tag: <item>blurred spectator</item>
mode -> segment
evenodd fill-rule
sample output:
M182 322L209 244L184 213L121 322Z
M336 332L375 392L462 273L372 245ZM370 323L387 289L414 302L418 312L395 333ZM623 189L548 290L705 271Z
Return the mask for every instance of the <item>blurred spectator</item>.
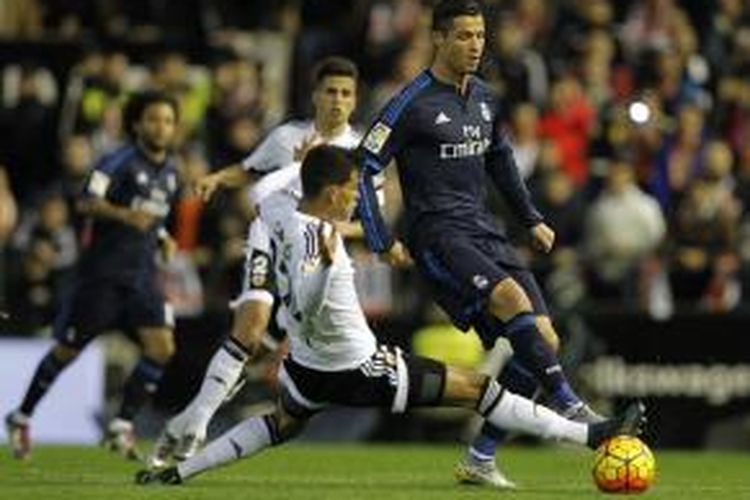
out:
M40 37L43 31L42 20L42 11L38 0L3 0L0 10L0 38L11 39L32 39Z
M70 137L65 140L62 147L60 166L59 189L67 204L69 213L74 215L76 201L82 192L89 170L93 163L93 153L91 144L87 136L79 134Z
M58 191L54 189L42 195L37 210L29 214L18 229L14 243L22 252L35 246L41 240L53 250L48 263L56 274L55 278L64 279L69 273L75 263L78 253L76 234L72 226L71 217L65 197Z
M553 28L553 8L549 8L548 3L543 0L515 0L512 14L516 24L520 27L523 38L522 45L526 47L542 50L547 45L549 36Z
M515 160L521 174L524 179L529 179L534 173L540 153L541 147L541 140L539 136L538 127L539 116L536 107L529 103L522 103L515 107L512 113L511 124L511 133L512 137L511 144L513 151Z
M632 166L623 160L615 160L609 167L605 187L590 207L586 216L585 237L585 252L590 273L590 287L594 297L604 298L636 299L639 268L645 258L655 254L664 239L666 224L658 203L636 185Z
M13 266L9 267L7 283L8 288L7 303L11 315L10 319L11 331L16 335L31 335L36 333L44 327L50 325L54 317L58 299L53 269L55 251L49 241L42 239L32 241L23 254L17 255Z
M100 0L40 0L42 4L44 26L48 35L54 35L68 39L74 39L82 37L85 32L90 32L97 28Z
M398 65L403 53L409 50L414 39L419 36L422 22L423 8L419 0L370 0L356 4L355 9L361 10L356 15L363 20L362 38L363 64L359 65L362 69L362 77L367 82L373 82L382 80L388 77L391 69Z
M110 105L121 106L124 102L128 90L125 85L126 75L129 69L129 59L125 53L117 51L111 51L103 55L100 65L95 59L82 67L82 89L77 97L76 129L85 132L89 132L99 126L103 120L107 109Z
M677 120L677 128L674 134L666 138L657 158L652 180L652 191L659 201L663 209L668 212L678 204L689 183L700 171L705 132L704 127L704 111L694 106L689 106L680 110Z
M582 222L584 218L585 205L581 193L577 192L569 177L564 174L559 170L555 169L543 174L540 182L541 186L535 199L537 206L555 232L555 250L572 249L579 245L583 231Z
M221 28L229 30L281 30L291 34L295 33L299 20L295 19L296 15L294 7L298 0L254 0L250 2L231 0L213 0L205 5L208 27L212 29Z
M11 237L17 221L18 211L14 197L9 184L9 180L4 167L0 165L0 308L4 308L6 303L5 298L8 291L6 288L6 276L7 268L6 261L7 257L6 252L6 246Z
M17 249L16 264L9 270L8 291L8 304L12 312L12 324L21 332L33 332L43 327L50 325L71 276L71 271L78 256L76 236L70 221L67 205L63 196L54 190L43 195L36 212L30 213L22 223L15 235L14 244Z
M396 60L390 75L374 87L370 94L366 112L367 116L364 121L369 123L388 101L410 81L418 75L430 62L432 51L432 46L419 39L410 45L407 49L400 53Z
M551 140L556 146L561 156L563 170L573 181L578 186L584 185L589 176L588 153L589 140L595 123L595 112L583 91L580 82L572 75L565 75L557 80L552 87L549 109L542 116L540 124L541 135Z
M225 196L219 195L219 199L208 206L202 217L200 238L211 257L209 263L202 276L206 293L206 306L218 310L225 310L227 304L239 289L244 267L244 249L246 244L248 224L253 214L249 196L244 190L237 190Z
M117 102L108 102L104 108L99 122L89 133L94 156L99 157L112 152L124 145L126 139L126 135L123 124L122 107Z
M641 54L646 51L661 51L670 47L677 23L685 24L689 22L685 13L679 8L674 0L635 0L631 5L621 32L622 45L625 52L631 62L637 61Z
M297 3L301 29L295 40L292 71L290 76L294 83L290 103L291 114L295 116L304 116L310 113L311 103L309 98L313 85L309 77L316 62L326 56L335 55L350 56L354 48L360 26L351 22L357 2L353 0L340 0L333 2L326 0L307 0Z
M152 80L151 85L154 89L166 92L178 100L180 108L180 131L177 143L179 144L190 138L194 137L198 128L202 125L209 102L211 89L208 77L203 78L200 72L191 68L185 55L178 52L168 52L157 57L152 72Z
M586 39L592 31L608 33L613 32L612 25L614 18L614 11L611 0L573 0L569 2L560 3L552 42L548 48L548 52L553 71L559 71L566 61L570 61L585 50Z
M738 150L746 143L750 131L750 25L738 29L734 34L734 44L730 62L725 68L717 85L717 111L716 121L720 126L724 127L724 131L729 137L734 150Z
M228 123L224 133L225 144L223 148L217 151L212 159L212 163L216 165L228 165L239 162L249 154L261 139L263 135L263 131L261 126L257 121L250 117L244 116L239 116Z
M262 70L259 65L241 58L234 54L228 54L223 56L213 69L211 102L206 112L206 121L205 125L208 151L211 164L215 166L224 165L223 158L230 156L225 152L230 149L229 140L227 133L232 123L238 119L248 117L253 119L258 123L262 122L265 114L265 98L263 89ZM242 153L247 154L250 150L246 150Z
M583 49L580 61L580 71L582 83L586 93L589 97L593 106L601 112L606 110L607 106L611 105L613 100L617 97L623 97L616 95L615 78L613 71L613 65L615 54L615 41L606 31L590 31L583 42ZM621 88L620 92L626 90L622 88L623 83L622 78L628 78L625 74L619 75Z
M206 29L205 21L206 7L207 3L200 0L128 0L126 1L104 2L103 7L102 18L106 20L107 24L105 28L108 35L117 38L123 38L139 42L155 42L160 41L171 45L192 46L200 46L201 41L205 39Z
M731 154L724 143L714 142L706 150L706 169L703 175L697 178L690 184L685 196L678 206L671 224L673 231L673 246L671 258L670 280L675 298L695 303L699 301L708 309L714 311L725 311L734 307L739 299L739 285L736 278L739 263L737 253L737 229L741 209L728 184L728 176L731 166Z
M730 69L734 42L734 36L740 26L744 12L743 7L743 0L717 0L718 8L712 13L709 31L705 37L703 52L711 64L712 72L719 75L726 73Z
M55 146L54 135L54 106L43 95L37 67L32 66L21 67L17 99L10 106L0 111L0 129L4 140L8 171L15 194L22 202L30 199L36 187L46 185L54 175L52 169Z
M497 20L494 39L490 43L490 63L488 73L488 78L500 96L508 102L513 103L524 101L530 101L540 106L547 100L548 88L548 78L547 69L540 54L528 46L521 27L515 18L508 15L500 15Z

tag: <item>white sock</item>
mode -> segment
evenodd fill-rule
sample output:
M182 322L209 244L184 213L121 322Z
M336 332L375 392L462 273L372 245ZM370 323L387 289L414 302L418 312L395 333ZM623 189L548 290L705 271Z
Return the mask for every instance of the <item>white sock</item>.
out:
M223 435L210 443L196 455L181 463L177 467L180 478L186 479L199 473L259 452L272 444L271 434L264 417L253 417L240 423Z
M247 357L238 354L232 347L230 342L235 342L230 339L221 346L214 355L209 365L198 393L185 409L179 414L171 419L167 426L168 432L174 436L195 435L201 438L205 437L208 424L214 414L221 405L242 374Z
M510 392L506 390L492 409L492 400L496 400L496 396L500 390L500 386L493 381L488 388L479 407L483 414L489 410L485 417L490 424L503 429L522 432L558 441L567 441L583 445L587 445L588 429L589 425L568 420L545 407L537 404L526 398Z

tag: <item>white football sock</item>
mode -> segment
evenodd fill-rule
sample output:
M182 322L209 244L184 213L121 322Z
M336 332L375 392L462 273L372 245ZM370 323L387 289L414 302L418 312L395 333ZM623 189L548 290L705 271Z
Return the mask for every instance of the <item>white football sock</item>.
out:
M492 409L486 415L486 419L490 424L506 430L519 431L544 438L560 441L568 441L579 444L587 445L588 425L571 421L562 417L546 407L537 404L526 398L510 392L506 390ZM482 403L488 404L486 396Z
M214 414L221 405L242 374L247 357L240 359L236 352L231 352L227 347L228 341L220 347L214 355L208 367L199 392L185 409L179 414L171 419L167 425L167 431L176 437L187 435L196 435L201 439L205 437L208 424Z
M223 435L209 444L197 454L177 466L178 472L182 479L186 479L204 471L257 453L271 445L272 441L269 429L263 417L253 417L240 423Z

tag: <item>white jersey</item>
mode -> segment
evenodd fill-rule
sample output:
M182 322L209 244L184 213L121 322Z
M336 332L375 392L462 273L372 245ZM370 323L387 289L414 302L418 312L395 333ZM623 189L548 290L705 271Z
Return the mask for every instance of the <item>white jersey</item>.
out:
M277 192L283 195L274 199L274 210L285 209L290 211L294 210L302 195L300 172L301 163L294 160L293 150L308 138L321 135L317 132L313 121L304 122L290 122L275 128L257 149L247 158L243 162L243 167L247 170L266 174L250 188L249 193L251 204L261 206L266 199ZM361 141L361 134L347 124L346 128L339 134L325 143L347 149L355 149Z
M245 170L261 174L269 173L294 163L294 149L300 146L304 141L314 137L320 137L313 120L305 121L292 121L276 126L254 151L241 162L242 166ZM339 134L327 141L329 144L349 149L355 148L361 140L361 134L347 124L346 128Z
M277 318L280 326L287 331L290 343L290 355L295 362L318 371L336 371L354 369L376 352L376 339L369 327L359 302L354 283L354 268L339 235L334 262L328 266L322 265L318 232L322 223L329 232L333 228L317 218L295 211L286 216L275 220L270 224L266 221L273 251L273 261L277 295L281 304Z

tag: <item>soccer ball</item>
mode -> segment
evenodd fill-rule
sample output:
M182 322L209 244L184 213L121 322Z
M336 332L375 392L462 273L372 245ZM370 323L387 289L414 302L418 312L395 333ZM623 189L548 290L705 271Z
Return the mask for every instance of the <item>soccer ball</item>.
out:
M623 435L612 438L604 442L597 450L592 471L594 482L601 491L609 493L640 493L648 489L654 480L656 469L655 457L646 444L636 437Z

